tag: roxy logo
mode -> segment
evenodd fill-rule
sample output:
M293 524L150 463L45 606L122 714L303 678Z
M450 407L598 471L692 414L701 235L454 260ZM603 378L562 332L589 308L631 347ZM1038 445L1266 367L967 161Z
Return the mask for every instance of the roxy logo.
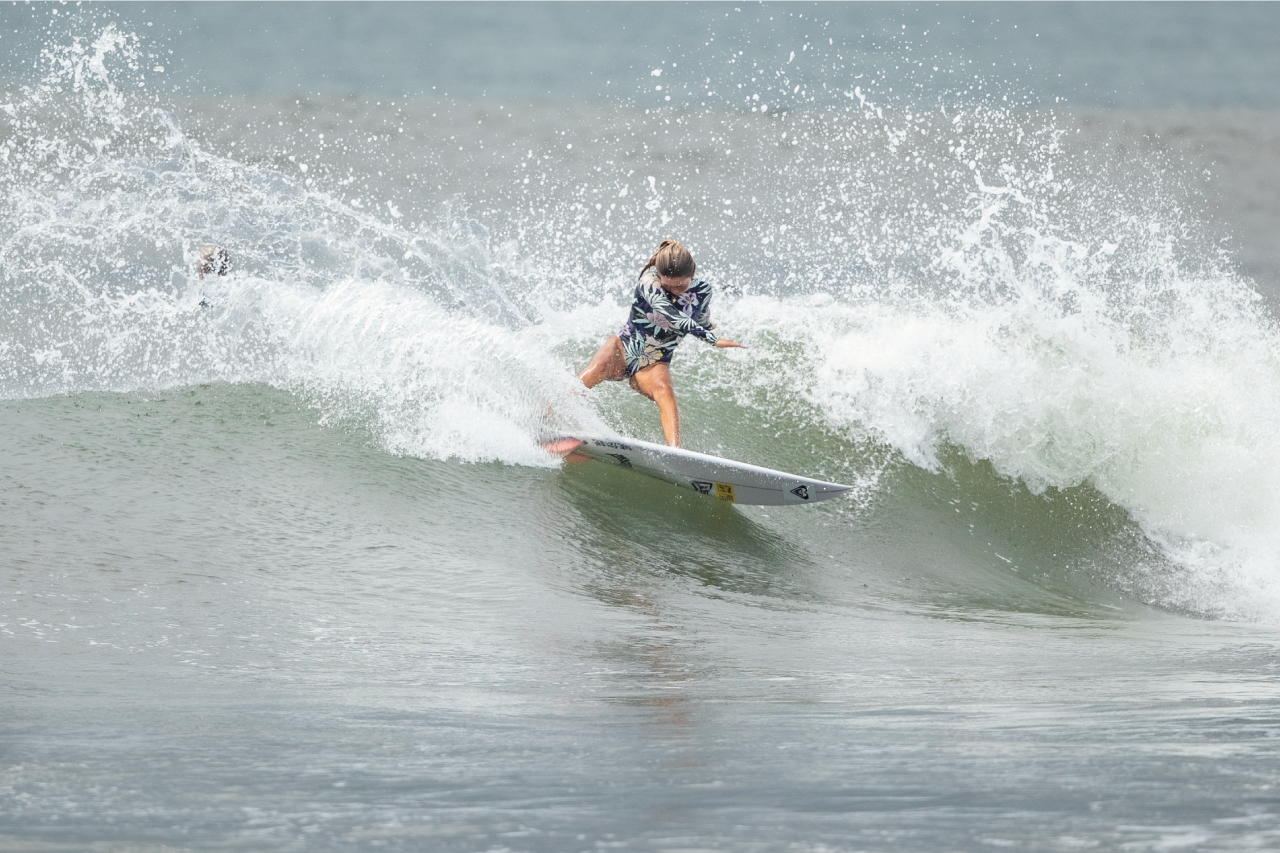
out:
M801 484L791 490L789 492L803 500L807 501L810 497L807 485Z

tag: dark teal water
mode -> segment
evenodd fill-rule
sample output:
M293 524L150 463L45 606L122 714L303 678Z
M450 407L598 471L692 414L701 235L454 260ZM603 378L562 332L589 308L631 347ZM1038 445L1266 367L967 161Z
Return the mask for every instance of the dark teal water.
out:
M1273 82L1280 69L1273 47L1280 30L1280 16L1265 3L1000 4L788 3L772 4L671 3L656 8L646 3L272 3L197 3L97 4L90 11L73 7L52 18L48 9L15 7L5 12L6 39L22 47L6 56L9 75L27 78L48 34L65 32L67 19L117 20L123 30L144 35L167 70L147 80L152 87L227 95L337 94L399 96L441 94L468 100L569 102L654 97L649 71L666 63L718 76L732 57L773 69L777 63L831 97L834 71L872 72L882 86L930 81L911 93L931 102L942 88L966 90L976 80L1005 84L1041 103L1114 108L1276 109L1280 104ZM680 86L663 90L683 103L703 100ZM726 90L716 102L737 100Z

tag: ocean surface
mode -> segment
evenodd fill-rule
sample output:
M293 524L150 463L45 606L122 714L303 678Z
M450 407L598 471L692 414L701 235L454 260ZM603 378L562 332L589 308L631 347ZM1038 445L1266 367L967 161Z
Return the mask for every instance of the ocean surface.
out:
M1280 54L1277 4L166 4L4 5L0 23L0 851L680 851L1242 851L1280 848ZM584 393L573 376L623 319L638 268L664 237L682 239L715 289L715 322L746 351L682 344L672 366L689 448L855 486L849 497L805 508L737 507L597 463L565 464L540 448L547 429L662 439L655 406L617 382ZM231 274L197 278L197 250L212 242L231 252Z

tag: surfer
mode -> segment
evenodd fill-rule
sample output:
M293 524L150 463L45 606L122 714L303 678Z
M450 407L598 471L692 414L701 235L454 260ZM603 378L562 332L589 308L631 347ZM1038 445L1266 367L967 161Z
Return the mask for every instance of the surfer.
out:
M680 447L680 420L669 367L675 348L685 336L691 334L719 348L735 348L743 345L716 335L710 316L711 285L704 280L695 278L696 264L690 252L676 240L664 240L641 271L626 324L605 342L578 378L589 389L603 381L627 380L632 388L658 404L665 439L671 447Z
M206 244L199 247L198 252L197 268L199 279L204 280L206 275L225 276L230 270L232 262L230 254L223 248L214 244ZM201 296L199 306L205 308L213 306L208 289L202 285Z
M199 278L203 280L206 274L225 276L231 268L231 255L223 248L214 244L206 244L199 247L198 252L198 268Z

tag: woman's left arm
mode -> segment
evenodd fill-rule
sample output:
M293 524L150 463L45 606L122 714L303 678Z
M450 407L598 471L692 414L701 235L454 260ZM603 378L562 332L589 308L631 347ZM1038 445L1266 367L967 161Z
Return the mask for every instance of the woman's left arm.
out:
M697 321L700 325L708 329L716 329L716 324L711 320L710 307L712 292L710 286L706 286L704 293L700 297L698 308ZM747 348L731 339L717 337L714 345L718 348Z

